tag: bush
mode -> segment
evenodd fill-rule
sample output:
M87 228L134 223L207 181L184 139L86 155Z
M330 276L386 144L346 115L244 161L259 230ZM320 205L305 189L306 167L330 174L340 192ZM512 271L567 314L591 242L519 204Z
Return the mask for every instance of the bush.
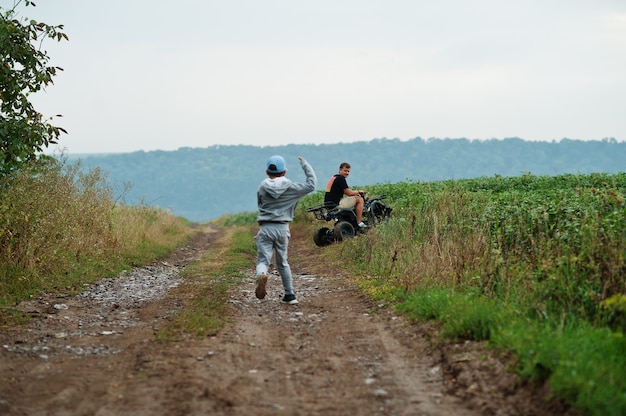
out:
M185 222L167 212L145 206L127 206L119 203L114 190L100 170L84 173L77 162L71 165L52 159L43 159L25 166L18 172L4 179L0 187L0 306L14 303L43 291L77 290L86 282L94 279L104 273L111 273L124 263L140 261L163 254L181 239L188 231Z

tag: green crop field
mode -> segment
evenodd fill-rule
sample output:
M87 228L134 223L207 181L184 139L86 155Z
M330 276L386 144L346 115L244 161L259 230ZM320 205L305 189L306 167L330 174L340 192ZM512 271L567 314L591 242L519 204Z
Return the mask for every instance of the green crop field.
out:
M538 381L549 381L554 394L567 399L580 413L599 415L626 414L626 259L626 173L548 176L493 177L433 182L407 182L367 187L368 194L387 194L387 201L394 209L394 218L344 245L338 254L359 265L359 284L373 296L396 305L397 310L415 320L433 320L442 323L444 336L454 339L487 340L502 349L513 352L519 357L518 373L523 377ZM321 196L316 194L303 201L303 205L313 205Z

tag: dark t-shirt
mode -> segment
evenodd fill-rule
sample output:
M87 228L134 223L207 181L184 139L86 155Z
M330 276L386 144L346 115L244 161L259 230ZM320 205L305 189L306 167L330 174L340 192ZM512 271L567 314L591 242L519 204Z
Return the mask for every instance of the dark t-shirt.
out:
M325 190L326 190L324 201L325 204L331 204L338 205L340 201L344 194L344 190L349 187L348 186L346 178L341 175L337 174L337 175L332 176L328 182Z

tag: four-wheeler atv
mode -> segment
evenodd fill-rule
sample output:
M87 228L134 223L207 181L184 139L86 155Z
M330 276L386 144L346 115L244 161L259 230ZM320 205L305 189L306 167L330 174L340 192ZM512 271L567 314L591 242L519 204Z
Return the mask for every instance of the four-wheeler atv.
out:
M374 198L370 198L364 197L363 220L367 225L367 229L359 227L356 218L355 208L341 208L335 205L330 206L323 204L308 208L307 211L313 213L318 220L333 221L333 228L323 227L316 230L313 237L314 241L317 246L326 246L336 241L338 242L348 238L352 238L358 233L363 233L369 228L390 217L392 209L383 202L387 195L382 195Z

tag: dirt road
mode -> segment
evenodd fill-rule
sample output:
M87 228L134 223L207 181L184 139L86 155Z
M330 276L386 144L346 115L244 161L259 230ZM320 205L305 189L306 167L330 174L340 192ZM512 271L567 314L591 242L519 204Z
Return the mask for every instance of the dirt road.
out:
M254 297L253 263L246 272L249 278L231 292L232 320L218 335L204 339L170 343L156 341L155 333L178 309L181 301L167 291L183 282L177 273L217 242L218 233L208 231L159 262L87 288L83 295L74 297L44 297L19 306L37 317L30 326L0 333L0 415L452 415L532 415L557 414L562 411L542 399L542 390L517 384L515 377L506 370L506 362L495 357L493 351L474 343L433 347L429 341L432 331L427 324L411 325L384 307L364 298L342 275L319 267L322 253L303 236L294 235L290 253L299 305L285 305L278 302L282 292L278 275L270 275L267 299L260 301Z

